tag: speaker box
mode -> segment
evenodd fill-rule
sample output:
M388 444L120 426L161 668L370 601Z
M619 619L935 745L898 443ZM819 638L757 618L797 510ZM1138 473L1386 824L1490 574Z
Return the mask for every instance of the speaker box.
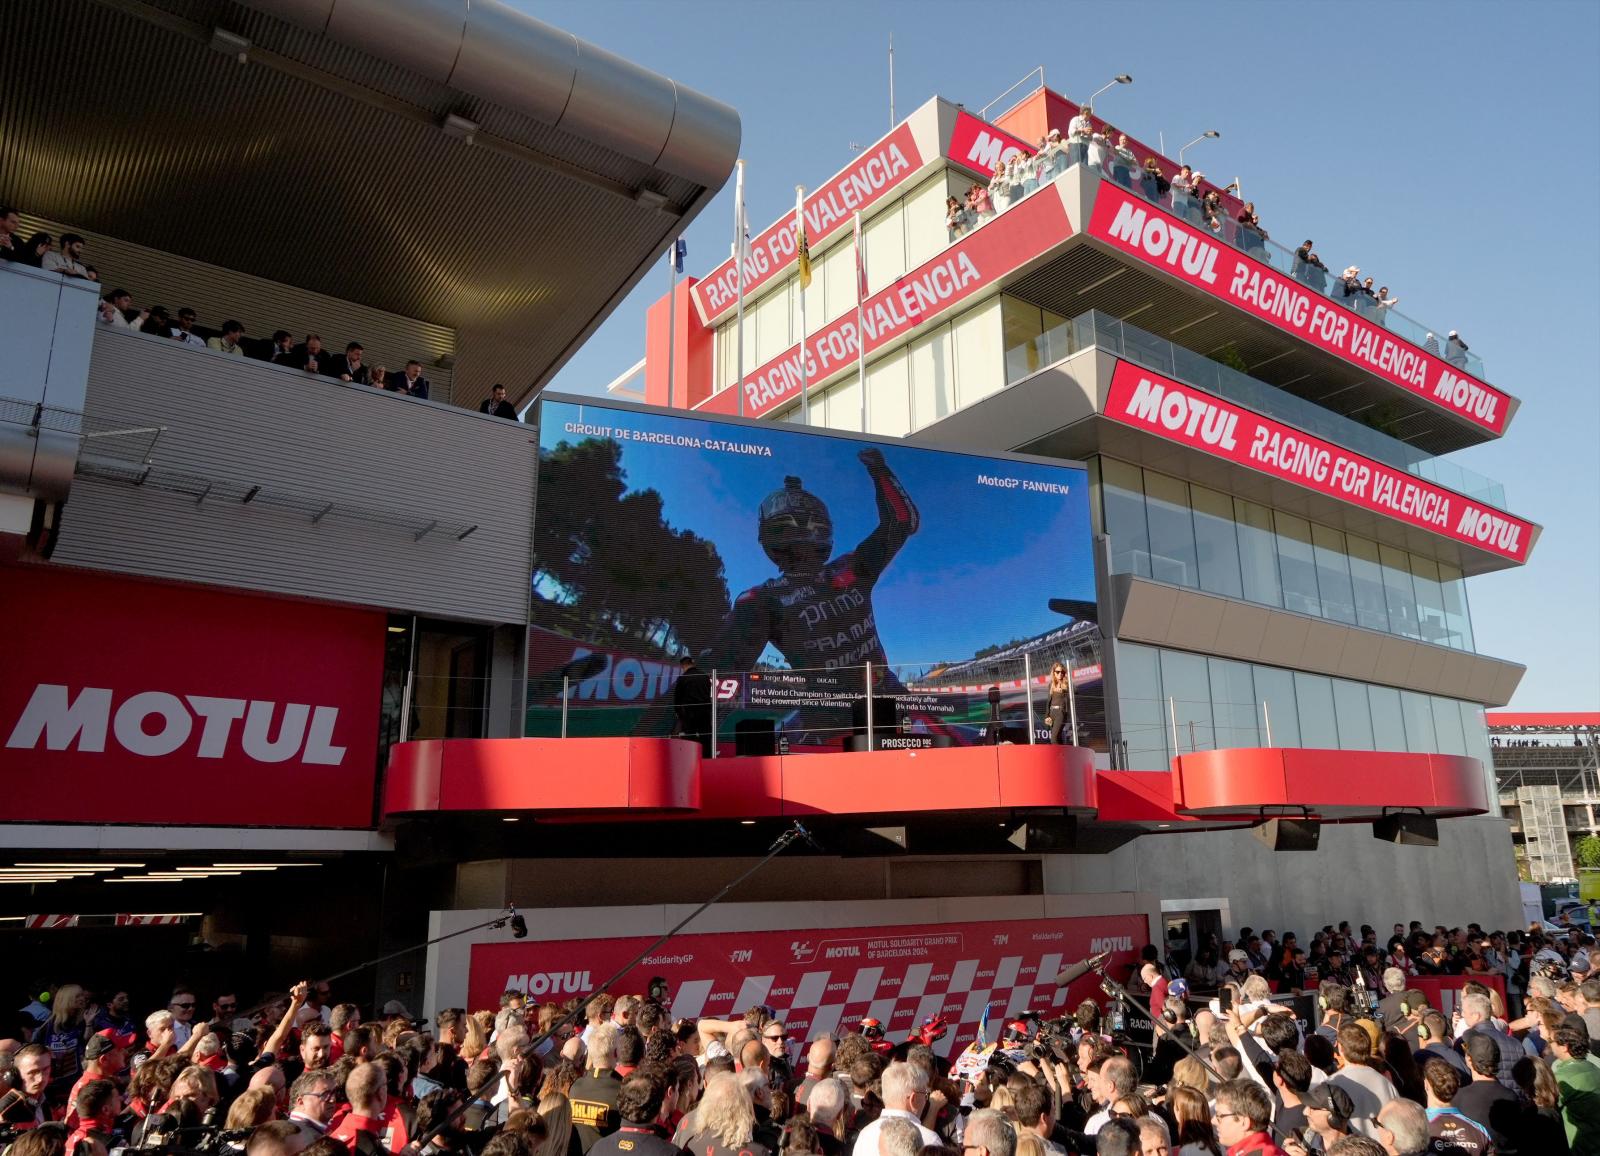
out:
M1254 828L1252 833L1273 851L1316 851L1319 845L1320 823L1314 820L1279 818L1269 820Z
M1373 833L1377 839L1402 845L1433 847L1438 846L1438 822L1436 818L1408 813L1387 815L1373 822Z
M873 733L892 733L898 731L897 700L892 696L873 696ZM851 722L855 733L864 736L867 729L867 699L862 697L851 700Z
M768 756L777 754L776 724L774 720L765 718L739 720L735 726L735 744L736 754L741 757Z
M1027 819L1010 831L1005 841L1018 850L1028 852L1069 852L1075 848L1076 820L1073 816L1039 816Z

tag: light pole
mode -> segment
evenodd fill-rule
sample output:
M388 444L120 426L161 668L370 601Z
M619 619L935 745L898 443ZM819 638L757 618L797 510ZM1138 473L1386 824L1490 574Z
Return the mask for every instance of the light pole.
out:
M1220 138L1220 132L1216 130L1207 130L1199 136L1195 138L1180 148L1179 157L1180 167L1184 162L1184 154L1188 148L1206 139Z
M1095 99L1102 93L1120 84L1132 84L1133 78L1128 74L1117 74L1112 81L1094 92L1089 99L1082 107L1085 110L1092 110Z

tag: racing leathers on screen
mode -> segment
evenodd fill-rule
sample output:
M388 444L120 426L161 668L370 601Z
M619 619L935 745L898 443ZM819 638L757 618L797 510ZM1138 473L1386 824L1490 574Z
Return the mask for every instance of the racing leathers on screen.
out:
M870 661L882 675L876 680L878 693L904 693L903 686L888 669L872 603L872 589L892 559L919 526L918 511L878 448L865 448L858 455L872 483L879 516L878 526L853 550L828 561L833 548L833 525L825 503L803 488L800 477L786 477L784 488L769 495L760 507L759 541L781 574L737 596L714 647L715 666L722 670L748 672L768 643L777 648L792 668L809 670L857 667Z

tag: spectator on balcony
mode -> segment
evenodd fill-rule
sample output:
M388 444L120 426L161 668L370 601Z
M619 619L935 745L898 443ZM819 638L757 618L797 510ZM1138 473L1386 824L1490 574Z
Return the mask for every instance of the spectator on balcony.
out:
M101 301L99 318L100 322L113 328L128 331L138 331L150 315L149 309L134 310L131 295L127 290L119 288L108 292Z
M1185 193L1192 193L1196 190L1204 174L1195 173L1191 166L1184 164L1180 168L1172 180L1171 186L1174 191Z
M47 253L43 256L41 268L47 271L59 272L66 276L89 279L89 271L80 260L85 244L84 238L76 234L68 233L62 235L58 250Z
M288 364L311 374L321 374L325 372L324 366L331 367L332 363L328 352L323 349L320 334L309 333L304 342L294 347Z
M496 383L491 388L491 396L480 404L480 412L492 416L515 421L519 420L516 411L506 399L506 387L502 384Z
M148 308L148 315L139 327L141 332L164 338L170 338L172 327L172 322L166 307L161 305L156 305Z
M1240 247L1248 252L1264 249L1264 241L1270 236L1261 224L1253 202L1246 202L1236 218L1239 227Z
M974 221L974 227L985 222L994 217L996 210L991 197L989 188L983 184L975 182L968 191L967 202L969 213Z
M947 228L952 241L960 237L968 230L970 219L966 206L954 196L949 196L947 200Z
M221 336L210 338L206 343L208 348L232 356L243 356L242 342L244 335L243 325L236 320L228 320L223 323Z
M1291 276L1313 287L1320 293L1326 285L1327 268L1313 248L1314 242L1308 238L1296 251Z
M1460 337L1457 331L1451 329L1447 336L1444 355L1447 362L1458 368L1465 368L1468 358L1468 346Z
M1112 168L1112 177L1120 184L1131 187L1132 175L1139 167L1137 159L1129 144L1126 134L1118 133L1113 153Z
M294 359L294 344L292 334L286 330L279 329L272 334L271 343L271 351L267 359L273 363L287 366L292 364Z
M33 234L23 245L21 254L17 259L19 263L41 269L44 257L50 253L53 240L50 234L41 231Z
M1094 130L1092 109L1084 105L1068 123L1066 133L1067 145L1069 156L1068 164L1081 163L1086 159L1088 144Z
M1153 156L1145 160L1143 168L1142 187L1147 197L1153 200L1164 198L1172 186Z
M1378 311L1378 317L1381 322L1386 312L1398 304L1398 298L1390 297L1388 287L1384 286L1378 289L1375 301Z
M408 361L401 376L390 380L385 388L391 391L399 392L424 399L428 398L430 383L421 373L421 363L414 359Z
M1043 152L1048 170L1048 180L1052 181L1069 167L1060 129L1051 129L1045 140Z
M371 368L366 383L370 386L381 389L387 388L389 374L385 366L378 365Z
M1200 208L1202 218L1207 227L1214 233L1220 233L1222 228L1222 213L1221 192L1213 189L1205 193L1201 201Z
M329 357L327 372L342 381L360 384L367 384L370 369L363 364L364 348L357 342L350 342L342 359Z
M187 345L204 348L206 344L205 340L192 331L197 321L196 311L189 307L179 307L176 324L170 331L171 337Z
M20 216L15 209L0 205L0 259L12 261L22 260L25 244L19 233L21 227Z
M1011 177L1005 160L996 164L993 176L988 186L989 196L996 214L1003 212L1010 206L1012 195Z
M1098 172L1105 173L1111 153L1111 147L1107 136L1103 133L1095 132L1090 135L1087 153L1087 163Z

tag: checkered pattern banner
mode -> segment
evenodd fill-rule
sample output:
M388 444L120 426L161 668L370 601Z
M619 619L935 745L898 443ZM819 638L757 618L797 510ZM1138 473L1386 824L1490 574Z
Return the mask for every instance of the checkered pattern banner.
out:
M946 1016L951 1031L936 1047L953 1056L973 1040L986 1007L995 1022L1030 1010L1060 1014L1097 990L1092 975L1060 990L1052 982L1061 967L1103 950L1112 951L1111 973L1124 979L1148 938L1145 917L1130 914L1075 918L679 935L625 976L612 993L644 993L652 977L663 976L670 983L672 1018L735 1018L754 1005L770 1006L790 1029L795 1046L823 1032L849 1031L866 1015L882 1021L891 1040L902 1040L931 1016ZM472 946L469 979L469 1007L493 1008L507 989L523 991L536 1000L560 1001L590 991L652 942L648 937L480 944Z

